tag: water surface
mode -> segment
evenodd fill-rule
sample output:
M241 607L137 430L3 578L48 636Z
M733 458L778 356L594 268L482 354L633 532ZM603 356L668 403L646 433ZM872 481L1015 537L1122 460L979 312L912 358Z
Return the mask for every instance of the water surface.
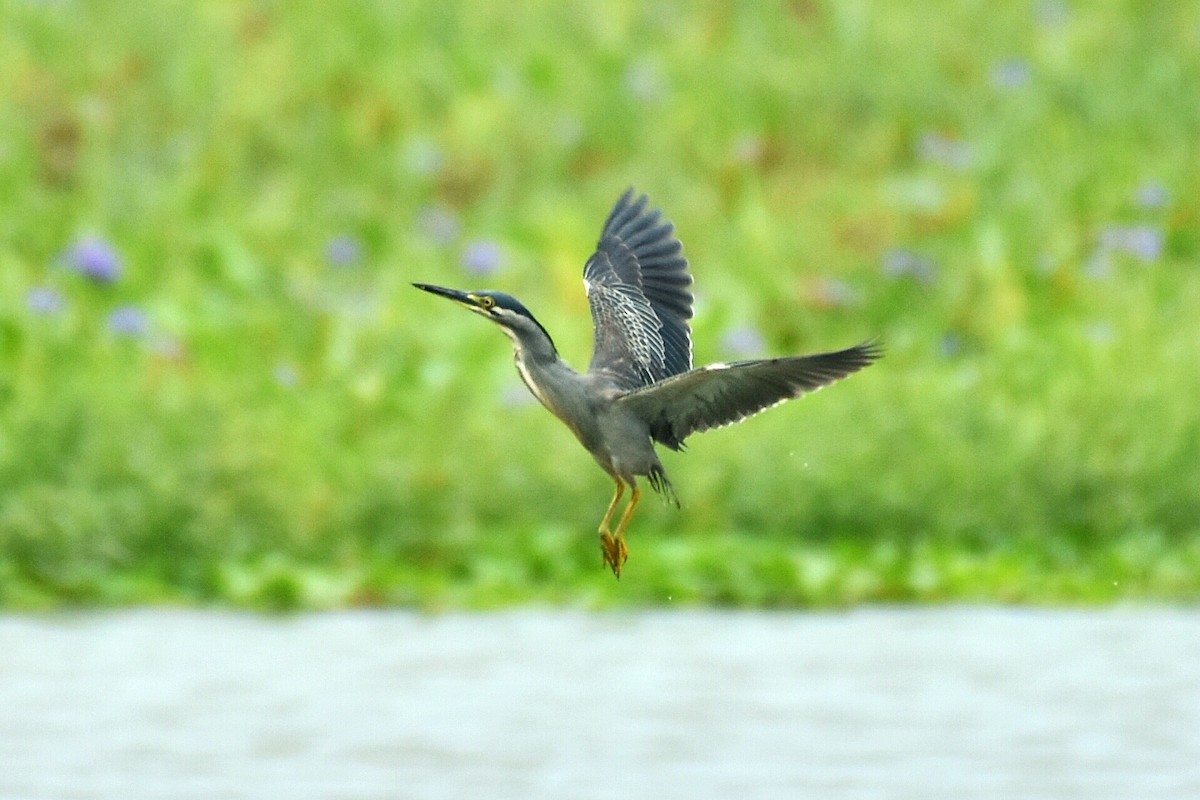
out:
M615 614L545 611L431 617L399 612L322 614L272 618L222 613L142 611L76 616L0 617L0 798L690 798L713 797L928 798L1200 798L1200 612L1164 610L1073 612L958 608L809 614L700 612Z

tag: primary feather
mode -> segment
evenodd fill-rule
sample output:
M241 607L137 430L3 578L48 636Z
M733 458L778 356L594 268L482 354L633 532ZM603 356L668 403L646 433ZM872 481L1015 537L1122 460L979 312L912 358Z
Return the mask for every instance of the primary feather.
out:
M881 349L872 343L864 343L845 350L808 356L767 359L711 365L684 373L631 392L616 401L632 411L649 425L651 438L678 451L690 434L735 423L785 401L819 389L869 365L882 355Z
M660 211L649 209L646 195L635 198L632 187L622 195L605 222L596 252L587 260L583 274L596 334L589 372L608 374L621 389L637 389L690 370L692 363L691 337L688 321L693 315L692 277L672 224L663 220Z

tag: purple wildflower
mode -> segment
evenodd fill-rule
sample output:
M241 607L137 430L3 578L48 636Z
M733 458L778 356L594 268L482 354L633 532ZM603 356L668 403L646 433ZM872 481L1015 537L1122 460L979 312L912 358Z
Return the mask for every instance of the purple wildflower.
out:
M1014 90L1025 86L1032 79L1032 70L1028 62L1017 58L1009 58L995 65L991 71L991 81L994 86L1003 90Z
M332 266L339 267L351 266L359 262L362 256L362 243L352 235L341 235L333 238L328 242L325 252L326 259Z
M100 284L111 284L120 278L121 270L120 259L113 247L99 238L90 237L76 242L68 252L66 257L68 265L73 269L88 278Z
M28 309L34 313L47 316L57 314L65 308L65 301L61 294L51 287L45 286L38 286L29 290L26 301Z
M1148 225L1134 225L1130 226L1113 226L1102 231L1100 237L1100 246L1102 250L1110 252L1123 252L1132 256L1145 263L1157 261L1161 256L1165 247L1165 236L1160 228Z
M765 340L761 333L753 327L748 325L744 325L727 332L722 340L722 348L724 352L733 357L746 358L761 356L765 350Z
M115 309L108 315L108 326L110 331L120 337L135 338L142 338L146 336L150 327L149 320L143 311L133 305L125 305Z
M973 164L975 159L974 148L968 143L933 132L926 132L919 140L917 149L920 157L927 161L956 170L966 170Z
M426 207L419 212L417 223L418 228L424 236L441 246L449 245L459 237L461 229L461 224L456 214L448 208L438 205Z
M1159 183L1151 181L1143 184L1137 189L1135 199L1138 206L1147 210L1157 210L1165 207L1171 202L1171 196L1169 191L1166 187Z
M929 258L913 251L898 248L890 250L885 253L882 266L885 276L894 279L908 278L924 285L930 285L937 281L938 273L936 264Z
M501 268L503 259L501 248L495 243L484 239L470 243L464 250L462 256L462 264L465 271L472 275L484 277L494 274Z
M939 341L938 348L940 355L944 358L953 358L961 354L964 348L964 341L962 335L955 331L948 331L942 335Z

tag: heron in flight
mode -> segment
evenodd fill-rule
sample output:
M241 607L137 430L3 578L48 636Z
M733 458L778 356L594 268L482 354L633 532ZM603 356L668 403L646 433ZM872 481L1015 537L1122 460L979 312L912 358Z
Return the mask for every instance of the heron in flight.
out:
M414 287L451 300L497 324L513 342L517 370L533 396L568 427L615 483L615 492L599 526L603 562L619 578L629 551L624 537L642 496L636 478L644 475L653 489L678 506L678 499L655 450L654 442L679 452L691 434L733 424L788 400L809 393L858 371L880 358L883 351L871 341L842 350L813 355L716 363L693 370L689 321L693 315L692 277L673 225L631 188L621 196L605 222L596 251L585 264L584 280L594 325L594 347L588 372L578 373L561 358L548 332L521 302L501 291L460 291L418 282ZM631 495L613 530L612 523L627 488Z

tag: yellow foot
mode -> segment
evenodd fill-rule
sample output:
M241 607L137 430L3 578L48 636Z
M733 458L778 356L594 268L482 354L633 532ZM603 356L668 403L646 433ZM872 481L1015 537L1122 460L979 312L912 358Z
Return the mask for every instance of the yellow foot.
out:
M619 535L615 537L604 531L600 536L603 555L604 565L611 568L615 576L619 579L622 566L628 558L628 549L624 537Z

